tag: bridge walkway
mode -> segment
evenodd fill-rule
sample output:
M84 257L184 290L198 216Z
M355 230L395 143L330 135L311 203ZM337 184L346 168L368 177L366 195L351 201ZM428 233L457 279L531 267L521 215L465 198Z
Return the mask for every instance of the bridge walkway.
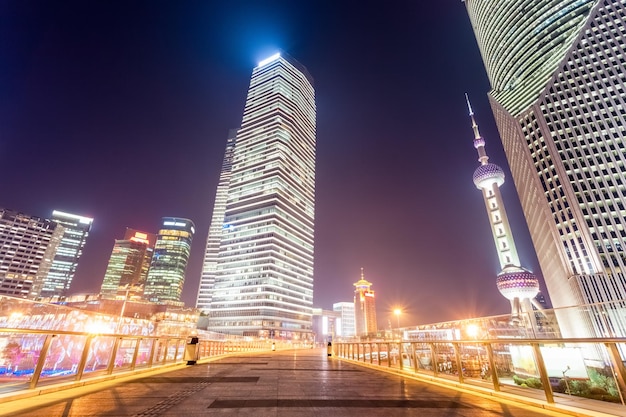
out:
M131 378L108 381L7 402L0 405L0 416L41 417L83 417L94 416L173 417L226 416L285 417L289 416L308 417L330 416L335 417L417 416L424 417L434 416L493 417L499 416L524 417L561 416L565 414L511 401L449 388L365 367L335 358L327 358L326 349L300 349L272 352L239 354L214 358L190 366L183 365ZM589 412L577 414L583 416L606 416L611 414Z

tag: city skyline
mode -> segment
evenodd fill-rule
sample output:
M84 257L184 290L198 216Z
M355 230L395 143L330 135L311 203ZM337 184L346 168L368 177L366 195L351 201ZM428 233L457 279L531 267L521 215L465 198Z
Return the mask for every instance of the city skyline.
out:
M127 227L155 232L160 217L174 215L192 219L198 226L182 297L188 305L194 305L202 266L202 257L228 130L238 124L252 67L279 48L303 61L316 79L318 106L318 143L316 193L316 237L314 306L330 309L333 303L350 298L362 266L376 285L379 323L385 323L396 305L403 307L403 324L431 322L508 312L508 301L500 295L493 280L498 264L481 200L469 178L475 168L466 116L464 93L469 91L474 108L481 116L481 131L490 144L490 155L508 171L487 100L488 81L464 6L453 1L439 5L396 5L380 10L364 6L357 10L344 6L276 4L272 8L245 2L245 7L194 3L148 8L148 3L136 2L120 11L117 1L87 5L72 1L55 8L39 2L27 7L11 1L0 8L4 38L13 40L0 49L7 66L0 75L0 85L6 92L0 107L6 140L0 149L1 170L7 181L0 205L43 217L52 207L95 218L73 286L78 291L98 291L115 238ZM531 269L537 268L513 186L502 190L521 255ZM14 156L23 154L33 157L37 172L20 172ZM54 163L55 159L36 152L51 143L60 162L71 160L75 166ZM42 174L55 177L49 186L40 185Z

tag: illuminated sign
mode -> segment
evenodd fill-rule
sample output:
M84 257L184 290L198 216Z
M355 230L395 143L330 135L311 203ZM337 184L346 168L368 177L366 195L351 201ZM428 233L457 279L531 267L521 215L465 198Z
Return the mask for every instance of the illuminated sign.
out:
M144 241L148 237L146 233L138 232L136 232L135 235L136 238L140 239L144 239Z
M185 227L187 223L181 222L165 221L163 224L164 226L168 226Z

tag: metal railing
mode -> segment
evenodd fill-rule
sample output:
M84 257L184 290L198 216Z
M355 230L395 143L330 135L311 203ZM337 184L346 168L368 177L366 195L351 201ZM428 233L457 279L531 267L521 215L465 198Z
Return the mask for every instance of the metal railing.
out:
M623 402L626 395L626 372L621 352L626 352L626 338L604 338L586 339L508 339L433 341L387 341L339 342L333 344L334 354L341 358L408 373L426 376L453 385L475 386L487 391L496 392L504 391L513 394L545 401L550 404L561 401L571 405L573 400L583 401L596 400L613 403L621 410L620 415L626 415Z
M82 332L52 330L8 329L0 329L0 394L9 394L24 391L39 389L48 385L66 382L82 383L87 380L99 378L105 379L127 372L146 370L183 363L190 359L185 357L185 348L189 345L190 337L180 336L156 336L117 334L94 334ZM201 338L194 347L195 359L199 360L210 357L232 353L269 350L271 346L265 341L225 340L214 341Z

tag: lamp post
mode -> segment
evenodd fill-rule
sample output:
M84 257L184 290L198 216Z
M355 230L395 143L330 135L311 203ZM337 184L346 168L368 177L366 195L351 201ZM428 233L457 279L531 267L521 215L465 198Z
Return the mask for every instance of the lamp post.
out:
M400 322L400 316L402 312L403 311L399 308L395 308L397 309L394 309L394 315L396 315L397 319L397 326L400 337L401 339Z

